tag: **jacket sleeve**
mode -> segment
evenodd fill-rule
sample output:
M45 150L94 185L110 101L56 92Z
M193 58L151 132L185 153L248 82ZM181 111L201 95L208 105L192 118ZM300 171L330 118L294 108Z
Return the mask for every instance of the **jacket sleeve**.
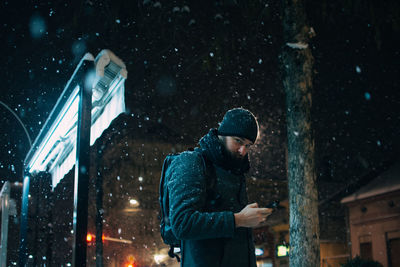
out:
M169 168L170 172L169 183L168 181L170 215L172 230L177 238L182 240L191 239L206 239L228 237L233 237L235 230L234 216L232 211L212 212L203 212L206 202L207 195L206 188L206 180L203 160L200 154L195 152L184 152L174 160Z

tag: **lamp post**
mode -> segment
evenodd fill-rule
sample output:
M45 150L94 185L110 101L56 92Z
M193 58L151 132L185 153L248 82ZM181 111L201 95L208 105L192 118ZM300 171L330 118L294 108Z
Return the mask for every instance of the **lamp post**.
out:
M77 135L76 154L75 171L74 194L73 228L74 235L73 246L73 266L86 266L86 253L87 245L86 241L88 218L88 202L89 180L90 152L90 138L92 99L92 90L85 81L91 70L91 62L84 61L82 75L79 86L80 90L79 94L80 98L77 126Z
M112 120L125 110L124 91L124 82L127 77L126 65L109 50L103 50L95 60L89 52L83 57L53 109L25 159L25 172L23 198L21 217L20 258L19 266L25 266L27 257L26 244L28 198L30 175L37 172L49 172L52 176L53 189L69 170L75 165L73 228L73 266L86 266L86 244L88 213L88 201L90 154L90 147L101 134L110 124Z

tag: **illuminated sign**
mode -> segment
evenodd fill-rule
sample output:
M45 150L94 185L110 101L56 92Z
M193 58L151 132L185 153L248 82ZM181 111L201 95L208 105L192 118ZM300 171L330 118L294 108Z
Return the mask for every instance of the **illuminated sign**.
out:
M285 257L289 255L289 251L290 249L289 245L285 245L283 244L281 245L277 245L276 250L276 256L279 257Z
M92 88L92 101L91 120L90 145L93 145L96 140L118 115L125 112L124 83L127 77L127 73L125 64L109 50L104 50L94 59L91 54L87 53L76 69L72 77L68 83L35 141L25 160L25 165L29 173L33 173L45 171L52 175L52 186L55 187L58 183L74 166L76 159L77 125L80 98L79 94L82 84L76 83L74 77L79 75L79 71L84 61L93 62L93 70L83 77L86 88Z
M255 254L256 256L260 256L264 255L264 250L261 248L255 248Z

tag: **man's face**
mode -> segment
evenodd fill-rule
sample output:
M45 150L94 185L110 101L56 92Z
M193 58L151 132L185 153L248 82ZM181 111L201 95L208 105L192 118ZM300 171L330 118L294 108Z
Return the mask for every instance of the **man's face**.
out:
M226 150L231 154L233 158L239 159L243 159L247 154L249 149L253 144L251 141L245 138L238 137L234 136L227 136L223 138Z

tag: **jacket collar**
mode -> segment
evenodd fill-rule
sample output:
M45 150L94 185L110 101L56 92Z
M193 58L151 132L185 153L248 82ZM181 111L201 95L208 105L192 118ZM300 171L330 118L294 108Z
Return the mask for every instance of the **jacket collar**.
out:
M249 162L248 155L243 159L237 159L231 156L231 155L226 149L222 142L219 139L217 133L217 129L211 129L208 134L202 137L199 142L200 147L203 151L207 158L215 164L237 175L241 175L249 171L250 166Z

